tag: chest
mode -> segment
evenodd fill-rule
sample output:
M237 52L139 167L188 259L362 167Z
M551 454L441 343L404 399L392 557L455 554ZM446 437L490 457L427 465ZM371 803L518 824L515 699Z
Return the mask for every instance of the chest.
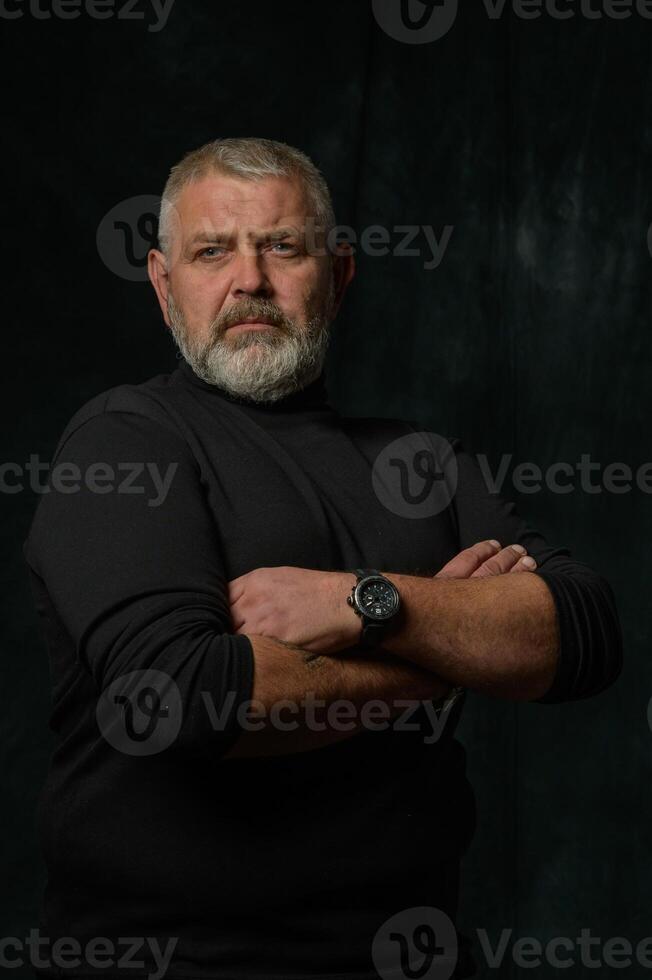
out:
M226 424L213 424L195 448L208 505L216 525L229 578L238 576L257 567L288 565L326 570L371 567L407 574L433 574L459 550L450 508L442 499L434 506L428 502L428 474L411 470L416 447L406 446L400 429L378 430L371 420L343 422L334 419L302 418L285 425L274 419L263 425L235 411Z

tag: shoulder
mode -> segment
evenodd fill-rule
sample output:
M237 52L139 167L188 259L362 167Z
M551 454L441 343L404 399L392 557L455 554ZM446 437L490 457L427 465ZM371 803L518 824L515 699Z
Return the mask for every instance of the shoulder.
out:
M115 427L117 421L126 417L139 417L147 429L160 434L165 434L174 440L183 440L183 434L175 418L170 395L172 387L170 374L159 374L139 383L124 383L105 389L84 402L69 419L58 440L55 456L75 434L88 433L96 436L100 430L108 431Z

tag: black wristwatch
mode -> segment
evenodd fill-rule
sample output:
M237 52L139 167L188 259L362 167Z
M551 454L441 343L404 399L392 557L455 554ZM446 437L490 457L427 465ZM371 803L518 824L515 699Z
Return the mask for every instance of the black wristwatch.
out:
M397 623L401 604L399 591L393 582L374 569L355 569L356 581L346 601L362 620L362 632L359 646L366 648L374 647L382 643L383 639Z

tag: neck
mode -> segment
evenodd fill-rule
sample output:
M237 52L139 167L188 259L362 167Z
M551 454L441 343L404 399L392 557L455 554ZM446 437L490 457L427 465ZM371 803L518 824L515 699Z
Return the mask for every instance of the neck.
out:
M247 397L246 394L236 395L213 383L209 382L198 376L188 362L184 359L180 362L178 370L184 381L191 383L216 396L242 406L269 412L284 412L323 408L329 408L324 367L314 379L293 392L275 400L259 400Z

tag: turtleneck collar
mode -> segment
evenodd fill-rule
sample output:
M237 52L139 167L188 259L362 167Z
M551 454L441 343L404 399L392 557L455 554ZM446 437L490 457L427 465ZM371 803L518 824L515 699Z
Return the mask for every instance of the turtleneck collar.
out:
M218 386L205 381L197 375L184 358L179 363L176 373L183 382L200 388L216 397L224 399L231 403L245 408L274 413L324 409L331 409L328 399L325 377L325 370L312 382L304 388L273 402L255 402L251 400L235 396Z

